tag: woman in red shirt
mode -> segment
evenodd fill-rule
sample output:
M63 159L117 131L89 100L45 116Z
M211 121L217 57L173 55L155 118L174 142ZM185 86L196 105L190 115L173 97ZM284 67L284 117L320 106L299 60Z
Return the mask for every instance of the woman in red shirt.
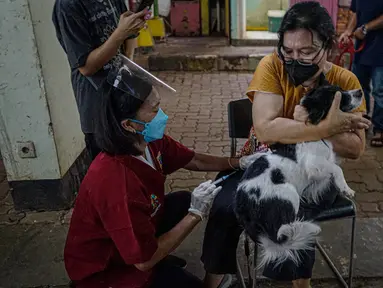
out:
M221 171L246 166L247 158L235 158L217 157L195 153L164 134L168 116L160 109L160 99L156 90L147 82L123 73L122 85L123 89L116 88L106 82L100 90L103 103L97 134L98 143L103 152L96 157L82 183L74 208L64 252L65 266L70 278L77 287L107 288L178 287L202 287L201 281L181 268L162 260L178 246L200 221L207 217L213 200L220 187L216 187L211 181L203 183L192 192L178 192L165 195L164 186L166 176L181 168L197 171Z

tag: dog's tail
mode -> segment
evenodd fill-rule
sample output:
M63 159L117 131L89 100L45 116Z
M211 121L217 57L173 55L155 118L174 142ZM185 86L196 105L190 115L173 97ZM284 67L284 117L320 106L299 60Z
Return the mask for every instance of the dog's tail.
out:
M276 267L287 260L291 260L296 266L300 262L302 253L306 252L302 250L311 250L315 249L314 244L317 236L321 230L319 226L309 221L301 221L297 220L289 224L285 224L280 227L277 233L277 243L265 235L261 235L259 238L259 242L261 253L260 252L261 260L258 267L262 267L273 262Z

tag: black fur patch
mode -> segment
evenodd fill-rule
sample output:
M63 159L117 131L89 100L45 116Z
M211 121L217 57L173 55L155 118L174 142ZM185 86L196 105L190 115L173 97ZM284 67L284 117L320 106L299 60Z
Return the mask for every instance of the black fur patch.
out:
M279 155L282 157L288 158L289 159L295 162L297 162L296 148L296 144L285 144L277 143L270 146L271 151L272 149L273 154Z
M324 196L320 198L320 205L312 204L308 204L306 200L302 199L300 206L300 210L298 214L299 217L303 217L306 219L315 219L315 217L323 211L327 210L333 207L333 205L338 196L341 192L339 188L335 185L335 181L332 175L329 184L326 189L320 194ZM310 188L312 186L308 186L305 190ZM315 185L316 183L311 184Z
M290 201L277 198L264 199L260 201L255 200L249 197L248 193L246 191L239 189L236 194L234 201L234 210L237 218L242 227L243 227L253 241L257 241L259 233L265 234L273 241L277 243L283 243L287 239L284 237L277 239L277 232L282 225L293 222L296 218L296 216L294 208Z
M252 216L252 210L257 207L256 202L257 204L257 201L252 200L244 190L240 189L238 189L234 199L234 211L236 215L239 222L244 228L249 226L254 225L250 230L255 230L255 233L257 229L256 223L253 221Z
M273 169L271 172L271 179L274 184L284 184L285 182L285 178L281 170L277 168L278 169Z
M342 95L340 106L340 109L344 112L349 112L355 108L351 104L353 96L347 91L343 91L340 87L331 85L327 84L322 85L315 89L309 92L301 101L301 105L306 108L309 115L308 118L309 122L315 125L317 124L326 117L329 111L333 101L336 92L340 91ZM362 91L358 94L354 94L354 97L362 97Z
M261 197L260 196L260 192L261 192L259 188L257 187L258 188L254 188L249 191L248 192L249 195L254 196L257 198Z
M287 241L288 239L288 237L287 236L282 234L278 240L277 239L277 243L281 244Z
M260 175L265 172L265 170L269 168L269 163L266 157L267 156L262 156L259 158L250 165L246 170L243 176L241 181L245 180L249 180L254 178Z

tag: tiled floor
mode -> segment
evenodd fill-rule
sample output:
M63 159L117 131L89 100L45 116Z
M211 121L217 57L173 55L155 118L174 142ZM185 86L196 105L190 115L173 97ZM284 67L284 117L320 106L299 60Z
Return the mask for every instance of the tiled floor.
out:
M172 137L198 152L216 155L230 155L230 140L228 135L227 112L227 105L229 101L244 97L244 93L252 77L252 73L224 72L209 73L199 72L192 73L184 72L158 72L158 77L177 89L177 93L173 95L162 95L162 107L169 116L167 131ZM357 193L356 200L360 212L359 216L366 217L383 216L383 171L382 167L383 157L383 148L375 148L367 147L365 154L359 161L346 161L343 166L344 172L347 180ZM182 170L169 176L166 185L167 192L181 189L192 189L206 179L214 178L216 173L193 172ZM13 219L18 219L18 215L12 208L12 203L8 186L5 177L5 169L0 161L0 219L8 217L5 213L14 213Z

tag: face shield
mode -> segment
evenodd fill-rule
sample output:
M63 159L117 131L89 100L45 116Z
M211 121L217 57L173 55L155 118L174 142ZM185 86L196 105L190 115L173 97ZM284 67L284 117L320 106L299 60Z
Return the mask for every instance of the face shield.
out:
M118 59L110 70L108 74L107 79L108 83L117 89L121 90L126 93L137 98L142 101L144 101L150 93L153 87L154 87L160 95L165 95L170 93L172 94L176 92L176 90L138 65L125 56L123 55L118 55ZM150 87L150 91L148 91L148 87Z

